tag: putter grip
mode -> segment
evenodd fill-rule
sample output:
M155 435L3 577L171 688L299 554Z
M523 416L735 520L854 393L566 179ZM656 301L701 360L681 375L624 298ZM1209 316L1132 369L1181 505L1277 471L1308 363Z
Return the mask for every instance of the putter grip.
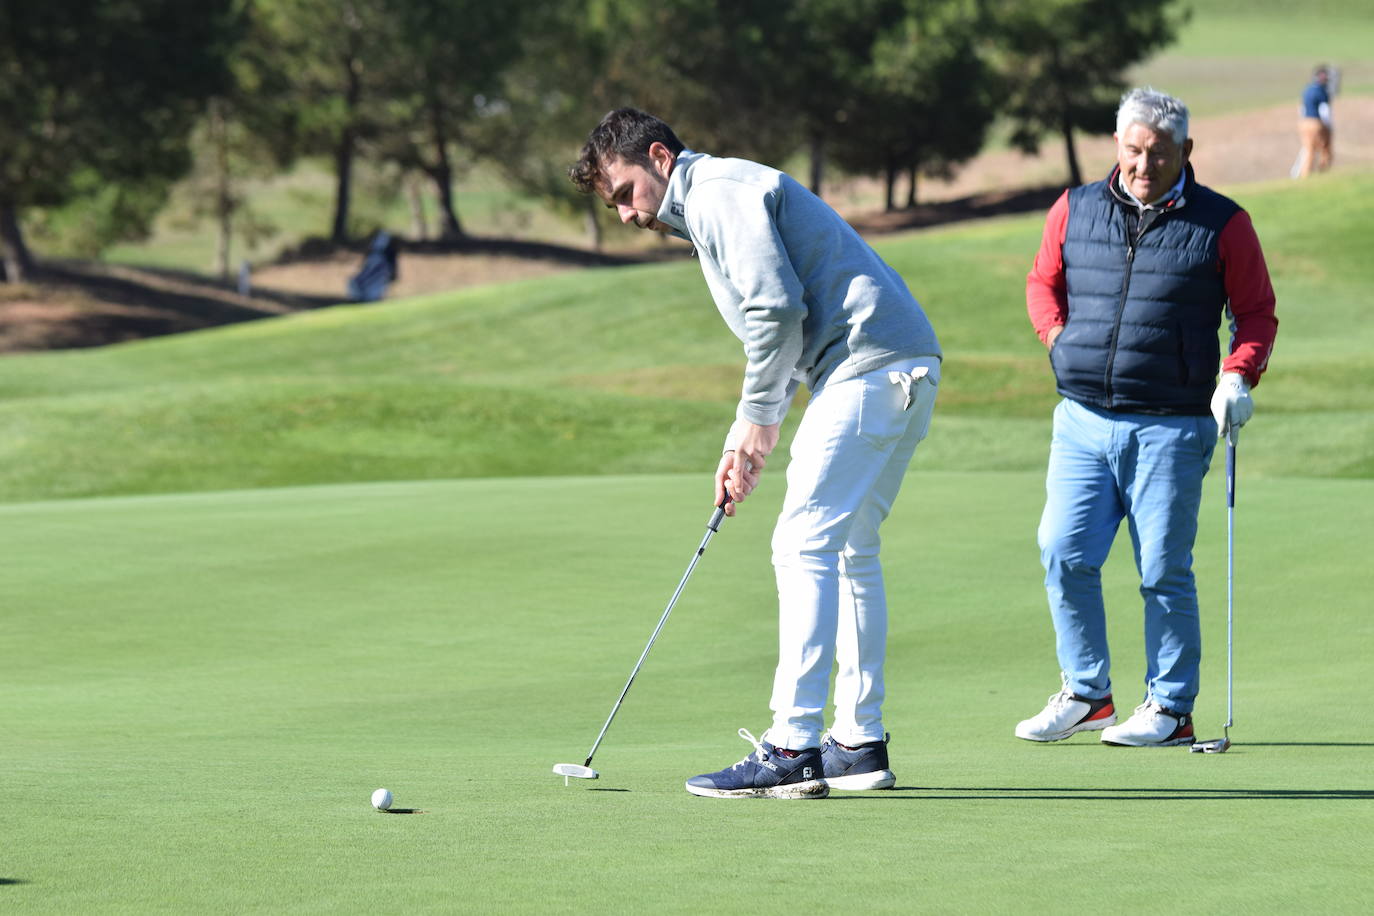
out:
M1233 508L1235 503L1236 452L1236 445L1228 440L1226 454L1226 472L1227 506Z
M725 516L725 506L731 501L728 494L717 506L707 526L713 532L717 532L722 521Z

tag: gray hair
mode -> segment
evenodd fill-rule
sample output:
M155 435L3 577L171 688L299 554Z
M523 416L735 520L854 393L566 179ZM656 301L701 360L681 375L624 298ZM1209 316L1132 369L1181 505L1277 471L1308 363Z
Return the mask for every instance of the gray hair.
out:
M1119 136L1133 123L1140 123L1158 132L1167 132L1176 144L1181 144L1188 136L1189 113L1187 107L1178 99L1148 87L1132 89L1123 96L1117 112L1116 131Z

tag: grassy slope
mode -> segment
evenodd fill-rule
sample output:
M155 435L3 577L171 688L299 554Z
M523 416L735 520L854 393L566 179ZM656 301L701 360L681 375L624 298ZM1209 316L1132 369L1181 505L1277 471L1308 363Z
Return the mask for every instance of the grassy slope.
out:
M1221 757L1105 749L1089 737L1044 747L1014 741L1009 729L1055 686L1032 533L1040 502L1040 474L928 472L919 461L884 537L894 606L887 712L899 789L808 805L709 802L682 792L682 778L744 755L735 727L763 728L774 624L765 544L779 489L766 489L717 535L595 761L604 779L567 788L547 771L555 761L580 762L702 531L709 505L696 476L430 482L0 506L0 550L7 558L4 782L9 796L0 904L7 912L754 912L765 899L844 899L853 910L888 912L1154 911L1161 880L1187 899L1220 900L1244 912L1367 912L1374 901L1369 871L1374 805L1364 704L1372 579L1356 532L1374 527L1370 481L1274 480L1240 490L1236 749ZM1218 733L1224 709L1222 489L1213 477L1196 554L1211 654L1197 715L1205 737ZM1141 674L1138 614L1112 617L1121 704L1128 707ZM1127 609L1138 601L1127 550L1106 567L1108 602ZM382 784L418 816L371 813L367 796Z
M737 391L741 356L711 305L695 263L594 271L372 306L346 307L106 349L13 357L0 361L0 500L434 477L686 471L711 466ZM1257 392L1259 416L1245 439L1247 472L1374 476L1374 391L1359 383L1374 367L1374 329L1363 319L1374 270L1365 250L1374 222L1363 202L1374 192L1374 177L1327 176L1301 184L1246 187L1237 194L1253 214L1274 274L1282 325L1272 370ZM930 311L950 359L927 461L940 468L1024 470L1041 467L1053 390L1043 352L1024 319L1023 278L1038 241L1039 217L1025 217L886 239L878 247L907 278Z

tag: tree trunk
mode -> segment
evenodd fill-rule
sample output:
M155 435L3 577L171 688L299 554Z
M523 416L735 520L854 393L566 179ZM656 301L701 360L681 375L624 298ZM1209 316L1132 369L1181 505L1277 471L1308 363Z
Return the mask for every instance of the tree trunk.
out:
M1050 44L1051 65L1058 96L1058 103L1060 114L1060 130L1065 142L1071 188L1083 184L1073 139L1074 124L1067 79L1060 64L1061 58L1060 47L1056 44Z
M429 230L424 210L421 181L412 172L405 180L405 188L410 210L411 224L411 234L413 238L423 241L429 239Z
M1077 187L1083 183L1074 143L1072 120L1067 110L1063 114L1062 132L1065 142L1070 179L1070 187Z
M15 283L23 282L34 270L35 264L24 240L16 209L11 203L0 201L0 258L3 262L3 279L8 282Z
M891 212L895 210L895 191L898 169L895 163L889 160L885 170L885 212Z
M442 112L437 104L431 102L430 109L431 126L435 157L435 165L428 171L434 181L439 200L441 226L440 238L450 241L463 238L465 233L457 216L453 201L452 182L452 169L448 153L446 123Z
M913 164L908 167L908 191L906 205L906 209L914 209L917 205L918 169L917 165Z
M231 191L227 126L221 102L214 100L210 108L210 129L215 156L216 214L218 229L216 260L215 268L222 280L230 279L230 261L232 238L232 222L234 203Z
M345 121L335 152L335 163L337 183L335 209L330 238L334 244L346 244L348 240L348 222L351 199L351 180L356 140L354 120L361 96L361 79L358 72L359 66L356 58L349 57L345 62L347 81L345 96Z
M351 175L353 163L354 143L352 127L344 129L335 152L335 166L337 179L335 209L330 238L336 244L345 244L348 240L348 221L351 191Z
M593 195L586 195L587 205L585 221L588 234L588 238L593 250L599 252L602 247L602 225L598 215L598 199Z
M465 234L454 209L452 188L452 170L448 160L447 152L441 148L439 154L439 161L435 166L427 170L434 183L440 211L440 238L447 242L464 238Z
M810 190L819 197L822 192L824 165L824 136L820 131L816 131L811 134L809 150L810 154Z

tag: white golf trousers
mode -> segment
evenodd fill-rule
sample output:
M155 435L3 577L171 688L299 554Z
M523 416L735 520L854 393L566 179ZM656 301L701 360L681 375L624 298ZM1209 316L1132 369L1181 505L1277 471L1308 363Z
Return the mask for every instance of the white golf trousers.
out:
M933 357L899 362L850 380L825 385L811 398L792 444L786 498L773 535L772 549L779 596L779 656L771 702L774 718L767 739L776 746L798 749L819 746L832 667L836 666L832 736L842 744L855 745L882 739L883 670L887 632L887 609L879 553L879 528L890 510L916 447L927 433L939 382L939 360Z

